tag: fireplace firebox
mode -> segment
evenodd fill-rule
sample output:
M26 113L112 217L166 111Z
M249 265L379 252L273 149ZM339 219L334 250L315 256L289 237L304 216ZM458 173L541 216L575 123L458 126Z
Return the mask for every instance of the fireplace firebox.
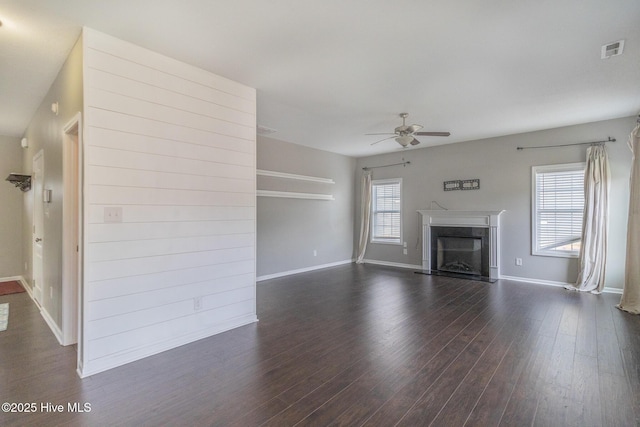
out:
M489 233L487 228L465 227L431 227L431 271L489 277Z

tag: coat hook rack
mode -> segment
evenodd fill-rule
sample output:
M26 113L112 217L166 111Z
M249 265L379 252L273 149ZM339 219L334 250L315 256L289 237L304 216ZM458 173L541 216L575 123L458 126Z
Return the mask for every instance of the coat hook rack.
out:
M31 175L12 173L11 172L5 180L13 184L17 187L24 192L31 190Z

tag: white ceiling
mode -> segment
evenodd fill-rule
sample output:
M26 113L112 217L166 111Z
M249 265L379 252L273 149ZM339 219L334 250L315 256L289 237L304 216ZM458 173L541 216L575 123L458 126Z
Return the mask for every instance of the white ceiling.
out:
M410 112L408 123L424 124L424 131L451 131L450 138L423 137L419 147L498 136L634 115L640 111L640 0L630 0L274 0L2 0L0 4L0 105L0 135L21 136L84 25L249 85L258 89L258 124L278 130L270 137L352 156L376 154L400 149L393 139L371 146L377 139L364 133L390 132L402 122L397 113ZM621 39L626 40L624 55L601 61L600 45Z

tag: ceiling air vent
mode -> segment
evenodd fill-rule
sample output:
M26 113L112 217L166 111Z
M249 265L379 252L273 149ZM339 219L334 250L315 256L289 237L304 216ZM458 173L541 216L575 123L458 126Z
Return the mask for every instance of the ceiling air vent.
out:
M624 40L620 40L615 42L607 44L602 46L601 51L601 59L607 59L613 56L617 56L623 53L624 44Z

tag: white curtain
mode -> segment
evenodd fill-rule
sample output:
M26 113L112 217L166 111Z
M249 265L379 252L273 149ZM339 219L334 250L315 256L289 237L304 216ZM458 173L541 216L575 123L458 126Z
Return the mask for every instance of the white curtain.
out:
M371 171L365 171L362 176L361 191L362 191L361 198L361 224L359 242L356 263L364 263L364 258L368 240L371 218L372 187L371 186Z
M574 289L583 292L601 293L604 286L607 246L607 240L610 175L608 158L606 148L602 145L588 147L585 174L585 202L583 219L581 247L579 256L580 264L580 271Z
M632 152L632 164L630 184L630 199L628 219L625 281L621 301L617 307L625 311L636 314L640 314L640 154L640 124L638 124L629 136L628 144Z

